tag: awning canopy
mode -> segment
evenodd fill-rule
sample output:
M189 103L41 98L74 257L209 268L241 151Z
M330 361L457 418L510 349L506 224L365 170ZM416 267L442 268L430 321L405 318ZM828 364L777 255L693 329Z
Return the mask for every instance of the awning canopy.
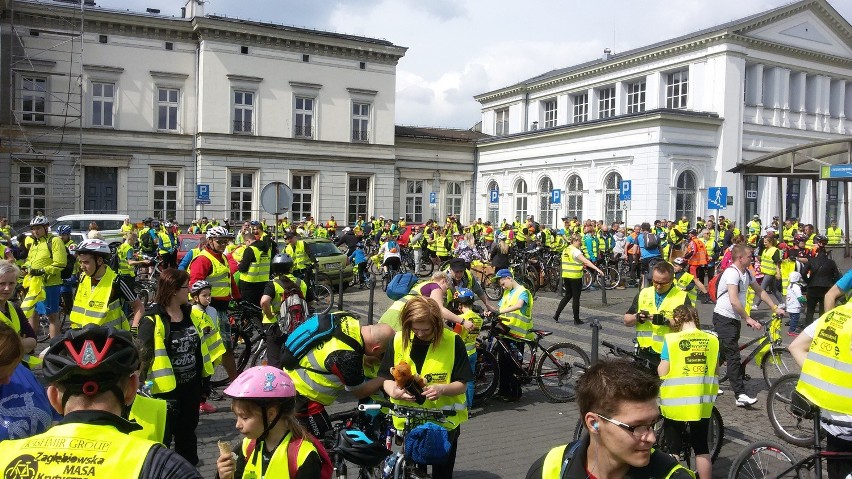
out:
M793 177L819 179L822 167L852 163L852 138L844 140L835 140L805 144L773 152L752 160L739 164L728 172L750 175L782 177Z

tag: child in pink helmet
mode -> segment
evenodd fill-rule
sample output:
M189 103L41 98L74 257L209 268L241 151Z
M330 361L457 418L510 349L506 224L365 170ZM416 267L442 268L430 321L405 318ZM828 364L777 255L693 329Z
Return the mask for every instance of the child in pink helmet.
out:
M294 417L296 391L290 376L280 369L269 366L257 366L244 371L225 389L224 394L233 398L231 408L236 417L236 428L244 437L241 447L234 453L221 452L217 462L217 472L220 479L238 479L253 477L277 477L308 478L320 477L322 460L308 433ZM291 466L289 458L294 456L296 464Z

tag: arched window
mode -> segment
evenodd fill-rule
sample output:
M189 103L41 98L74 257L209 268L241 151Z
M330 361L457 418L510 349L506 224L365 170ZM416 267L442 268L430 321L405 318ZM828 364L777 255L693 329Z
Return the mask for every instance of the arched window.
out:
M611 172L606 176L604 184L605 192L605 206L604 217L605 223L610 225L616 221L623 221L624 216L624 212L621 208L619 198L620 186L622 179L621 175L616 172Z
M490 200L491 191L498 191L498 202L499 200L499 189L498 185L496 181L492 180L488 184L486 191L487 196L488 195L489 199L487 207L488 208L487 212L486 219L491 222L493 227L498 227L500 223L499 222L499 216L500 212L499 207L499 202L495 204L491 203Z
M551 207L551 193L553 189L553 183L549 177L543 177L540 182L538 187L539 197L539 216L537 219L543 227L552 227L554 223L553 221L555 212Z
M455 182L448 182L446 188L446 212L447 216L454 215L460 220L460 218L462 207L462 187L461 183Z
M525 221L526 217L528 214L528 201L527 194L528 190L525 180L520 180L516 182L514 191L515 199L515 215L521 222Z
M579 220L582 220L583 212L583 182L579 175L574 174L568 178L566 191L563 194L563 202L566 206L565 216L572 218L576 216Z
M678 221L684 216L686 216L690 224L695 224L696 216L696 202L697 192L695 175L690 171L684 171L678 176L676 184L676 193L675 220Z

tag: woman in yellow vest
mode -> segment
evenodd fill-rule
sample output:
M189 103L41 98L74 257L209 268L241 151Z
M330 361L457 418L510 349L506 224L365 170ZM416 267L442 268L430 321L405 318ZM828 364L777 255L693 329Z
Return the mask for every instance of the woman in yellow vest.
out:
M164 442L169 447L174 439L174 450L194 465L198 464L196 428L199 420L199 410L202 398L209 387L209 378L213 373L213 366L208 343L204 336L212 327L193 314L188 303L189 293L189 274L171 267L161 274L154 300L156 304L139 323L138 336L144 378L153 382L151 389L153 397L169 401Z
M491 307L491 311L500 316L502 323L508 328L508 335L507 339L511 353L519 358L523 357L525 341L508 339L508 337L520 338L524 340L532 339L535 335L530 332L533 327L532 309L533 305L533 297L526 288L515 281L509 269L501 269L494 274L503 290L503 295L497 308ZM515 402L521 399L522 392L521 384L513 373L516 368L512 359L506 354L498 354L498 360L501 374L497 396L507 402Z
M225 389L224 394L233 398L231 408L236 417L236 429L244 436L241 446L233 453L220 445L220 454L216 462L218 477L238 479L281 478L319 478L322 465L322 460L307 431L299 424L294 415L296 396L294 384L288 374L280 369L269 366L256 366L245 371ZM290 463L290 458L295 458L295 464Z
M696 469L699 479L711 479L712 473L711 456L707 440L712 411L718 391L717 371L719 350L719 341L715 335L701 331L697 312L693 306L681 305L674 309L671 324L671 332L665 336L660 363L657 370L663 381L660 390L660 406L662 414L666 419L664 425L668 437L680 437L685 427L689 425L689 440L696 455Z
M13 329L21 338L24 355L23 359L24 363L31 367L38 366L41 362L35 357L29 355L37 348L36 335L20 307L11 301L15 294L20 270L14 263L0 259L0 323L4 323Z
M464 343L458 335L444 327L438 303L427 297L416 297L407 302L402 312L402 328L395 336L384 356L378 376L385 379L383 388L394 404L431 409L453 409L456 414L437 424L447 429L451 446L446 462L440 465L432 465L431 478L436 479L452 479L461 424L467 420L468 414L465 395L467 384L473 377ZM415 398L407 390L400 387L393 378L391 368L403 361L407 362L411 367L412 372L426 379L427 384L422 393L425 399L422 405L415 403ZM401 431L404 425L402 419L394 417L394 427Z
M603 271L588 259L584 255L580 248L582 238L578 235L572 235L570 239L570 245L562 251L561 260L561 273L563 284L563 296L553 317L554 321L558 322L560 314L567 304L569 300L572 301L573 318L576 325L580 325L584 323L580 318L580 298L582 287L583 268L584 266L594 270L600 275L604 275Z
M764 240L764 248L760 256L760 269L764 276L761 285L764 290L775 298L776 302L783 303L781 292L782 273L781 269L782 253L777 247L778 241L774 238L766 237ZM761 299L757 297L752 309L756 309L761 303Z

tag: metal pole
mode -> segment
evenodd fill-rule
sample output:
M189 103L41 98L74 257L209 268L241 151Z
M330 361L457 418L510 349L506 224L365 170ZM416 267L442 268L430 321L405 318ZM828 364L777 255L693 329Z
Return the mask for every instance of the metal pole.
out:
M373 324L374 307L375 283L376 283L375 278L370 277L369 281L370 285L369 295L368 310L368 324L371 325Z
M605 279L603 275L598 275L598 282L601 292L602 303L603 305L607 305L608 304L605 283ZM606 272L605 268L604 270L604 274ZM606 268L606 266L603 267Z
M344 280L343 282L344 275L343 275L345 263L339 267L339 282L338 286L339 292L338 302L339 306L338 309L343 310L343 300Z
M602 327L598 318L592 318L590 326L592 328L591 361L591 365L595 365L599 359L599 332Z

